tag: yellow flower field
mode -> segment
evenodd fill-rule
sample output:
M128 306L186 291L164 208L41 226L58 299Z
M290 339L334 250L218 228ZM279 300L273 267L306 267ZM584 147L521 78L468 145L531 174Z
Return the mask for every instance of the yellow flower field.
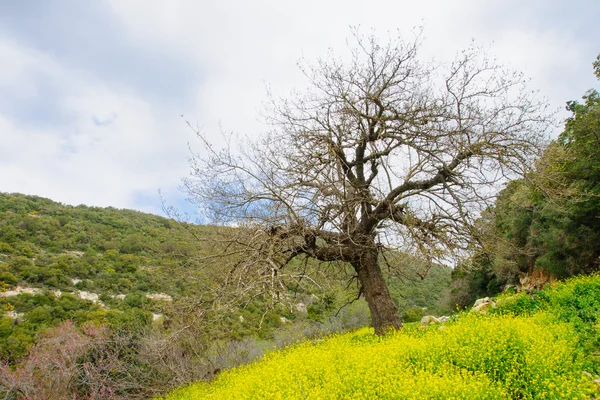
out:
M352 333L335 335L316 343L306 342L269 354L260 361L225 372L210 384L199 382L177 390L166 396L165 400L232 399L514 399L590 399L598 395L592 375L584 370L585 355L576 346L578 334L572 324L559 321L549 312L539 312L529 316L463 314L454 322L424 329L413 326L383 338L375 336L370 329L364 328Z

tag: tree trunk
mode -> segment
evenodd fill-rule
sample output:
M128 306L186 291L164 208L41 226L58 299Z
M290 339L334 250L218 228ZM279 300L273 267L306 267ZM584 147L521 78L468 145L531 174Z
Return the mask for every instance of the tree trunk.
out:
M362 251L358 260L352 264L358 275L362 290L370 309L372 324L377 335L383 335L392 330L401 330L402 324L398 314L398 310L393 302L386 283L382 275L381 269L378 263L378 251L374 245Z

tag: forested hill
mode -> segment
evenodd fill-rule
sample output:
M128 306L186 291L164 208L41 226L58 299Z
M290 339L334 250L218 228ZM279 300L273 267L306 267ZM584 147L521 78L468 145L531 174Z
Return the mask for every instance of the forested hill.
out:
M155 215L129 210L80 206L67 206L41 197L0 193L0 251L3 263L1 280L10 285L18 283L61 289L94 289L102 293L118 292L131 295L137 292L162 291L176 292L181 283L177 281L167 282L153 274L157 266L167 267L184 263L198 244L191 241L189 233L178 223ZM211 229L201 226L186 226L197 235L206 235ZM80 280L76 285L73 280Z
M0 356L14 358L24 354L34 341L36 333L69 318L80 323L91 320L118 326L124 325L139 326L159 317L172 298L190 291L191 285L182 274L166 274L164 271L187 265L202 241L194 242L188 230L192 230L196 237L209 234L210 228L199 226L185 226L162 217L129 210L80 206L67 206L41 197L0 193L0 284L5 293L0 293L0 306L6 315L2 321Z
M180 223L163 217L131 210L122 209L64 205L45 198L16 194L0 193L0 280L9 286L24 285L64 290L92 290L101 295L141 295L150 292L163 292L173 296L188 294L189 274L160 274L166 269L187 266L198 253L214 253L211 241L216 231L215 227ZM450 269L436 266L429 272L429 279L419 282L391 278L392 291L402 307L433 305L431 300L437 300L449 283ZM402 259L401 263L411 264L412 260Z
M283 344L302 336L349 329L368 324L370 315L363 299L338 311L343 304L355 294L345 278L335 278L323 275L318 285L311 285L306 281L287 296L299 307L292 309L283 306L266 309L260 296L244 302L238 310L228 310L218 324L201 322L190 328L197 347L190 350L190 344L171 335L183 326L190 327L189 316L200 309L209 292L215 288L211 272L198 266L197 259L216 254L218 227L180 223L163 217L130 210L64 205L45 198L12 193L0 193L0 358L13 363L26 356L41 333L70 319L78 326L91 322L109 327L112 332L127 332L135 342L134 349L150 335L168 337L172 346L179 346L182 354L196 354L195 358L180 363L181 370L175 378L172 365L160 373L177 384L202 377L213 370L247 361L270 346ZM446 297L450 281L450 269L434 265L425 281L409 279L389 277L391 293L407 321L419 319L423 314L447 313ZM245 357L209 361L213 366L209 372L202 357L210 352L206 345L216 338L220 347L232 340L259 340L264 342L259 349L244 350ZM408 257L391 257L408 272L418 263ZM157 383L144 382L142 392L156 389ZM163 359L162 351L176 351L155 348L156 358ZM216 261L212 269L220 273L224 266ZM136 360L137 364L151 363L157 367L156 360ZM220 313L221 309L211 307L210 313Z

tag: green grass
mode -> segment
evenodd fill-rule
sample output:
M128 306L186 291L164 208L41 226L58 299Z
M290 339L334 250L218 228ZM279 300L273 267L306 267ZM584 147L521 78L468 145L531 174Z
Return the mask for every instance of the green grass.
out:
M270 354L260 361L224 372L212 383L198 382L170 393L164 400L227 399L469 399L588 399L600 396L597 385L598 361L593 355L598 349L598 320L600 316L600 276L573 279L534 295L522 294L500 297L499 307L485 315L462 313L454 322L424 329L413 326L383 338L376 337L368 327L352 333L332 336L318 342L304 342Z

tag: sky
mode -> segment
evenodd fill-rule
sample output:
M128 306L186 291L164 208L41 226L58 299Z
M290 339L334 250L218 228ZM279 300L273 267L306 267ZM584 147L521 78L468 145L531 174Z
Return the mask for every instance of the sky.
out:
M201 147L185 120L199 126L205 135L216 135L222 130L256 137L269 128L261 120L262 107L267 98L267 88L280 97L308 86L296 63L301 59L312 64L329 51L345 50L353 26L385 38L411 34L415 27L424 27L422 57L448 60L475 41L503 64L523 72L531 81L530 85L557 110L564 110L565 101L580 99L587 89L598 87L590 65L600 51L600 3L596 0L472 0L372 1L196 0L0 0L0 192L16 192L41 196L72 205L110 206L163 214L159 190L168 205L194 213L180 189L181 179L189 174L189 150ZM567 116L566 111L559 111L559 119Z

